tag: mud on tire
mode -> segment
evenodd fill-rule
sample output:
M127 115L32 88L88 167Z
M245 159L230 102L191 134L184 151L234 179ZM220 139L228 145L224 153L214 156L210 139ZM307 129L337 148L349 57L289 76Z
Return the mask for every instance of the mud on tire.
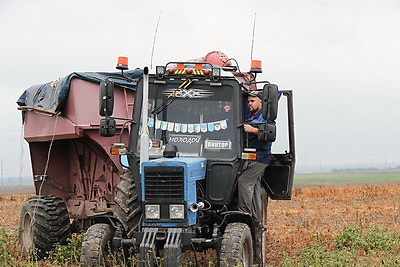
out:
M71 236L71 232L69 216L65 201L55 196L46 195L44 196L34 196L25 201L22 207L20 214L19 226L20 234L20 241L23 253L27 255L34 255L40 258L46 257L46 252L50 251L56 243L66 244L67 238Z
M115 230L108 224L99 223L93 225L89 227L84 236L84 240L82 244L80 263L81 266L106 266L106 261L108 253L110 253L111 249L111 243L114 236Z
M117 187L117 192L115 200L115 208L114 215L121 222L126 233L129 238L133 236L133 231L138 228L141 212L141 206L139 201L133 176L131 172L126 169L121 176L120 182Z
M244 266L244 267L253 265L253 244L252 237L250 229L248 225L244 223L231 223L227 225L223 236L220 253L220 266Z

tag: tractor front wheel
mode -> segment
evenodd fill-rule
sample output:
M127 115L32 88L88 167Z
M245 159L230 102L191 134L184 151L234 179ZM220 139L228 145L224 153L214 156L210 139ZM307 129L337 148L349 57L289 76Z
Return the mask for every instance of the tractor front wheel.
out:
M248 225L244 223L237 223L228 224L223 235L220 254L220 266L240 266L249 267L253 266L253 244L252 237L250 229Z
M84 236L84 240L82 244L80 263L81 263L81 266L102 266L106 265L107 256L111 251L111 242L115 234L115 231L109 224L99 223L93 225L89 227Z

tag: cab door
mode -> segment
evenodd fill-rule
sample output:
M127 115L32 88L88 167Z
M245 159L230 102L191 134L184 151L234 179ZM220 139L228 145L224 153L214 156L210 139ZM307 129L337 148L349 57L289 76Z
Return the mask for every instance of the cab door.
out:
M279 110L276 125L278 134L276 140L272 145L272 160L266 169L262 179L262 184L271 199L278 200L290 200L292 192L295 168L295 146L294 123L293 95L291 90L281 90L282 95L279 101Z

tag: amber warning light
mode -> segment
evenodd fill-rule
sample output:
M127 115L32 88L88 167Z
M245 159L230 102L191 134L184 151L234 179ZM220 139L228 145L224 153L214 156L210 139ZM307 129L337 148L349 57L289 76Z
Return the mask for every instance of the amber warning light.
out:
M256 160L257 158L256 149L252 148L244 148L244 151L242 153L242 159L249 160Z
M116 68L120 70L128 70L128 58L126 57L121 56L119 57L118 58L118 62Z
M262 73L261 62L260 60L252 60L251 64L251 68L250 72L257 73Z
M113 155L126 155L127 153L127 148L126 148L124 143L113 143L111 148L110 149L110 154Z

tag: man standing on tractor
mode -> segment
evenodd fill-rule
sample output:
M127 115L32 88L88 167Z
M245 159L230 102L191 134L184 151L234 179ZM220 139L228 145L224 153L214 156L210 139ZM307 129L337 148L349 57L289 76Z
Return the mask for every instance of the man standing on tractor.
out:
M262 227L262 222L261 183L261 178L265 169L271 161L271 142L263 142L258 140L258 126L257 122L266 122L262 116L262 102L260 94L255 93L253 94L248 94L247 101L248 112L246 112L245 119L248 124L244 124L244 130L247 134L247 144L244 144L249 148L256 149L257 158L254 160L246 160L242 169L242 173L238 178L238 210L251 214L257 226Z

